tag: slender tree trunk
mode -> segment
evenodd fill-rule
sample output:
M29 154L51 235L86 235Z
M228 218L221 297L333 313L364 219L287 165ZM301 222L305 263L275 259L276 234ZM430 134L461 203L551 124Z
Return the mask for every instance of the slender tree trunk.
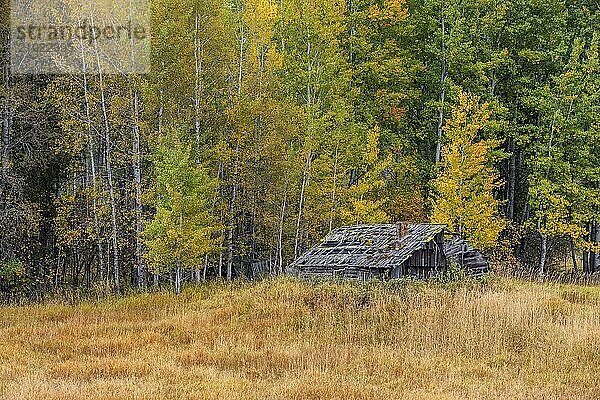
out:
M296 229L294 243L294 259L298 258L300 250L301 232L306 187L308 184L310 176L310 170L312 162L312 143L314 111L313 106L315 99L315 94L312 89L312 85L313 67L311 58L312 54L312 43L310 39L307 42L307 57L308 61L307 72L306 99L306 107L308 114L308 121L306 147L306 160L303 172L300 195L298 212L296 222Z
M83 88L84 92L84 103L86 115L86 120L88 139L88 150L90 161L90 167L92 178L92 185L93 190L92 197L92 208L94 224L94 229L97 237L98 267L100 280L103 281L105 268L104 263L104 258L98 214L97 199L96 200L97 191L96 189L97 181L95 159L95 155L93 149L94 138L93 131L93 126L91 118L88 81L87 66L84 50L83 43L80 43L81 47Z
M578 270L578 265L576 256L576 252L574 240L571 236L570 241L570 247L571 259L574 272Z
M143 264L142 249L142 241L141 237L143 229L142 212L142 182L141 159L140 126L139 122L140 114L138 83L138 76L130 76L129 83L132 101L132 133L133 139L132 148L134 157L133 164L134 186L134 201L135 223L135 259L137 283L138 289L143 290L146 286L146 272ZM131 66L135 67L135 45L133 36L130 37L130 54ZM130 9L130 19L134 17Z
M329 232L331 232L333 228L333 223L335 211L336 194L337 182L337 178L338 156L338 144L336 143L334 163L333 170L333 178L331 198L330 212L329 225Z
M177 248L177 254L175 276L175 290L176 294L180 294L181 290L181 271L182 267L181 252L181 240L179 238ZM183 231L183 221L184 217L182 211L180 211L178 221L179 226L178 237L181 238Z
M202 276L203 281L206 281L208 265L208 254L206 254L205 257L203 269L203 273Z
M283 235L284 225L287 203L287 186L288 188L287 177L284 186L284 194L281 206L280 213L278 233L277 242L277 253L278 273L281 274L283 273Z
M590 251L590 263L589 268L591 273L599 272L600 262L600 254L594 251ZM591 224L593 229L591 233L591 238L592 238L591 242L596 245L600 242L600 228L599 223L595 222Z
M600 242L600 221L596 220L595 223L596 228L595 232L595 236L593 241L597 249ZM595 253L594 264L594 272L598 272L600 269L600 251ZM600 181L599 181L597 182L596 183L596 190L597 188L600 192ZM598 211L598 208L596 208L596 211Z
M508 179L507 208L507 217L511 222L514 218L515 194L516 176L516 160L514 139L510 137L509 142L509 151L510 153L508 167Z
M181 292L181 261L179 258L176 263L175 283L175 290L176 294L180 294Z
M545 270L547 253L547 236L546 234L542 234L540 233L541 240L540 249L540 253L539 266L538 271L540 276L543 276L545 274Z
M10 179L11 171L10 161L11 157L10 155L12 144L12 130L14 107L13 92L10 65L10 28L7 26L0 31L2 35L2 73L3 85L1 89L2 93L2 130L0 140L0 201L0 221L12 212L9 198L13 189ZM0 240L0 261L12 258L14 250L14 243L3 243ZM8 20L2 22L8 25ZM1 224L6 229L6 224Z
M106 167L110 200L111 216L111 235L113 251L113 267L115 290L120 293L120 269L119 260L118 239L116 215L116 207L115 192L113 180L112 166L111 161L110 138L107 131L106 139Z
M591 273L590 266L590 262L589 264L590 259L589 254L590 254L588 250L584 250L582 253L582 268L584 273ZM591 223L587 224L588 231L586 237L586 238L590 243L591 241Z
M3 51L3 81L5 93L3 97L2 124L2 147L0 150L0 166L2 169L2 178L6 179L9 168L9 156L11 129L11 125L13 117L13 112L11 94L11 83L10 60L10 30L6 29L3 33L2 41Z
M219 194L221 199L225 198L224 197L223 187L222 183L224 179L224 166L222 161L219 161L218 170L218 178L220 183L219 186ZM223 279L223 247L219 245L218 275L219 279ZM222 225L224 225L224 219L225 221L224 213L222 207L220 207L220 215L219 220ZM221 229L220 233L220 237L224 239L225 237L225 230Z
M309 173L311 162L312 156L310 150L306 157L305 169L304 168L299 201L299 207L296 222L296 230L294 244L294 259L298 258L299 254L299 247L301 235L301 224L302 220L305 197L305 192L309 177Z
M158 99L157 122L157 131L158 135L162 135L162 121L164 110L163 100L164 94L162 86L158 90ZM153 274L153 285L155 288L159 288L159 277L158 273L154 272ZM162 66L164 69L164 62L162 62Z
M235 152L236 156L234 168L233 183L232 196L230 204L229 213L228 241L227 269L227 279L230 280L232 279L233 271L233 233L235 226L235 206L237 198L238 182L239 154L239 138L236 144Z
M259 207L258 203L259 199L259 191L255 188L259 187L258 181L260 178L259 165L260 151L261 153L260 140L262 137L262 124L261 117L259 114L254 120L253 166L253 179L255 183L252 186L251 214L250 227L251 234L250 237L250 261L258 259L256 231L257 223L257 216L259 212Z
M105 95L102 67L100 63L97 41L95 36L93 41L98 71L99 84L102 112L104 124L105 152L105 160L108 183L111 213L111 235L113 251L113 256L114 280L115 290L120 294L120 274L119 259L118 240L116 214L116 206L115 193L111 160L111 146L110 131L107 107ZM92 16L91 21L93 27L94 21Z
M445 8L443 0L441 3L441 13L440 17L441 31L441 76L440 81L441 85L440 100L440 105L438 117L437 135L436 154L435 159L436 163L441 162L442 150L443 127L444 119L444 114L446 91L447 65L446 56L446 47L445 38L446 34L445 19Z
M194 123L196 146L196 163L200 163L201 143L200 142L201 130L200 107L201 101L200 97L203 90L203 78L204 44L200 42L199 34L200 26L200 17L197 9L195 15L194 46L195 76L194 99Z
M223 253L221 250L219 253L218 274L218 275L221 280L223 276Z
M229 209L229 221L227 244L227 279L231 280L233 276L233 247L235 223L235 216L238 185L239 159L239 150L240 138L238 138L236 142L235 153L235 159L233 181L232 196ZM243 6L238 9L240 17L239 22L239 42L238 65L237 94L237 101L241 103L242 97L243 69L245 36L245 26L243 14Z
M233 249L235 222L235 216L238 185L239 157L239 152L240 138L237 138L235 150L235 158L233 180L232 196L229 208L227 240L227 279L231 280L233 276ZM237 101L241 103L242 97L243 69L245 36L245 28L243 14L243 6L238 9L240 17L239 22L239 42L238 65L237 90Z
M137 271L137 283L140 290L145 289L146 285L146 272L143 264L142 249L142 242L141 237L143 229L142 194L141 150L140 135L138 93L136 86L133 89L133 144L134 162L133 166L134 180L134 190L135 224L136 228L135 235L135 256Z

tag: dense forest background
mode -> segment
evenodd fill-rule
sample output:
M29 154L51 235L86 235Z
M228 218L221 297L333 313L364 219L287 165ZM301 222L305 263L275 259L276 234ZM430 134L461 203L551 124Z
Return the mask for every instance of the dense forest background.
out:
M128 289L215 277L251 276L255 261L267 261L273 273L282 273L288 263L336 226L358 223L434 220L448 222L513 269L600 271L600 14L598 1L589 0L152 0L152 66L149 74L14 75L10 72L8 6L2 6L2 54L0 170L0 290L40 293L64 287Z

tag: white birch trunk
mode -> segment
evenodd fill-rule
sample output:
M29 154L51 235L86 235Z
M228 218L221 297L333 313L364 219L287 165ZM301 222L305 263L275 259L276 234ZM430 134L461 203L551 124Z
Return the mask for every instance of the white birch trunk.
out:
M102 69L100 62L97 41L95 36L93 42L98 72L99 84L103 119L104 123L105 157L111 212L111 235L113 251L114 284L116 292L120 292L120 278L119 259L118 240L116 214L116 204L111 159L111 146L110 131L107 108ZM93 13L91 19L92 27L94 23Z

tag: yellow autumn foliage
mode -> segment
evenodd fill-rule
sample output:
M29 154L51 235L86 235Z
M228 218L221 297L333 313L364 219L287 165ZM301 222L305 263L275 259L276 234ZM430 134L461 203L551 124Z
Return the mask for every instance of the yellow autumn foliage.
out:
M405 0L385 0L382 7L374 5L369 8L369 18L379 21L385 24L391 24L399 22L405 20L409 15Z
M447 121L444 130L449 142L445 146L442 156L441 170L434 182L435 195L433 201L432 222L447 224L451 230L455 231L467 238L476 248L485 249L493 247L505 224L502 218L498 215L499 201L494 198L492 191L501 185L494 171L488 164L488 154L491 149L491 143L477 138L479 132L487 123L491 114L487 103L479 105L479 97L460 92L458 104L452 109L451 118Z

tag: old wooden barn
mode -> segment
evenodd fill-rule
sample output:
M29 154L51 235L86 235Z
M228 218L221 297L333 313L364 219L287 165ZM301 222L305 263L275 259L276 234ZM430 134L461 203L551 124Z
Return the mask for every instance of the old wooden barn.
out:
M423 223L400 223L394 224L359 225L337 228L323 239L321 243L309 250L290 265L289 272L302 277L337 277L355 280L384 279L391 279L409 276L425 278L444 272L453 260L471 276L480 276L488 272L489 266L487 259L478 251L457 235L447 231L446 225Z

